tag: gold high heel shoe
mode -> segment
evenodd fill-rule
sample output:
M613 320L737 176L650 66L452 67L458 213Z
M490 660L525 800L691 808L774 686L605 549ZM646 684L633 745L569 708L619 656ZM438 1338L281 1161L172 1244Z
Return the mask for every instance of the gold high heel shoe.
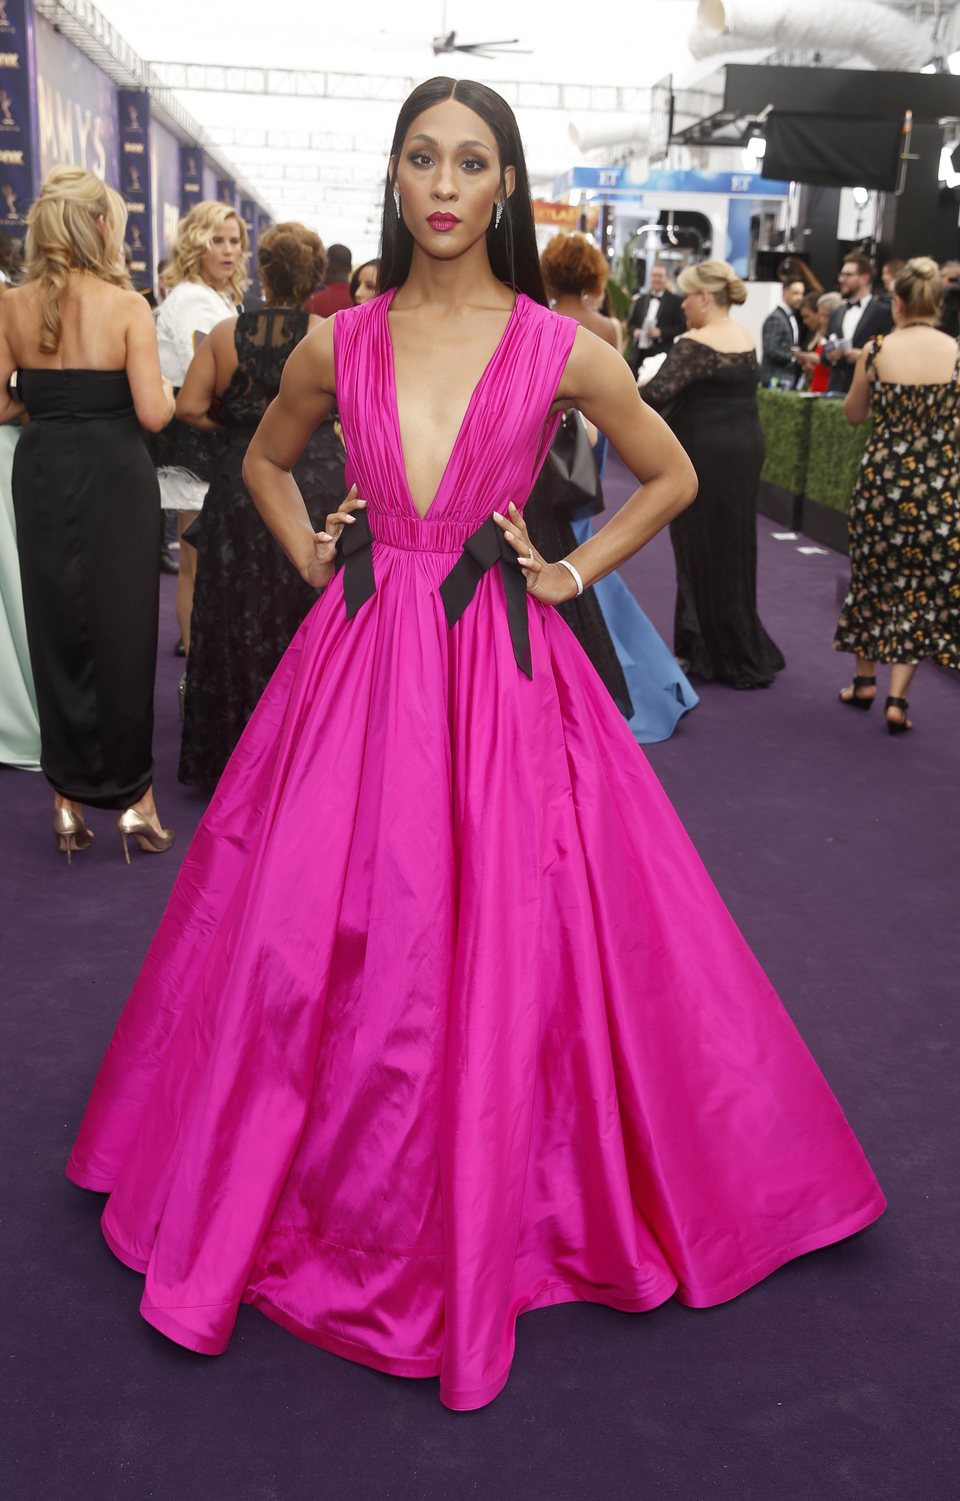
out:
M167 851L173 844L175 837L174 831L165 828L158 832L147 819L133 808L129 808L120 815L117 822L117 829L122 841L126 863L130 864L128 842L130 838L134 838L142 851L151 853L161 853Z
M58 851L66 853L68 864L72 864L72 853L88 850L93 841L93 834L85 824L82 816L73 810L63 807L55 808L53 828L57 844Z

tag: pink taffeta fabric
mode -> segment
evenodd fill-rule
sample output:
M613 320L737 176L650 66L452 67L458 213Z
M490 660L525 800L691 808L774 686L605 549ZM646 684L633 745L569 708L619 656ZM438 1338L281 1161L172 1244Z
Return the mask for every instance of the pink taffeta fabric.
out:
M839 1106L716 892L630 731L571 633L553 610L527 598L533 679L517 668L499 568L486 572L461 620L449 627L438 590L470 534L510 501L524 503L552 430L550 411L577 326L522 296L475 391L433 505L421 520L405 482L386 296L335 316L337 396L349 461L348 477L368 503L376 591L349 620L338 573L289 647L218 786L108 1050L66 1171L75 1183L109 1194L102 1230L119 1259L145 1274L142 1315L172 1340L206 1355L226 1350L241 1302L328 1351L399 1376L436 1377L448 1408L480 1408L505 1386L520 1312L575 1299L641 1312L672 1297L698 1307L731 1299L790 1259L861 1230L884 1210L884 1197Z

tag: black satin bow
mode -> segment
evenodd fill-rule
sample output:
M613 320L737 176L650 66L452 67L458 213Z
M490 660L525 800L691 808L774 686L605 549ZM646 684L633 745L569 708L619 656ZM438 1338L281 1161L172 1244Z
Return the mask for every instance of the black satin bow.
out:
M483 576L499 562L506 596L508 625L517 666L529 677L533 677L526 600L526 582L515 553L492 517L465 540L460 558L439 586L448 624L451 628L467 609ZM351 619L376 591L372 559L372 534L367 510L354 511L356 522L343 527L337 542L337 569L344 569L344 595L347 619Z
M533 679L527 608L527 591L525 578L515 553L501 530L491 518L466 539L460 558L440 585L440 593L449 627L453 627L467 609L483 576L499 561L506 597L508 624L516 662L521 671Z
M336 567L344 569L344 595L347 619L351 619L365 602L375 594L376 589L372 559L372 533L366 508L353 512L355 519L354 524L344 524L336 544L337 558Z

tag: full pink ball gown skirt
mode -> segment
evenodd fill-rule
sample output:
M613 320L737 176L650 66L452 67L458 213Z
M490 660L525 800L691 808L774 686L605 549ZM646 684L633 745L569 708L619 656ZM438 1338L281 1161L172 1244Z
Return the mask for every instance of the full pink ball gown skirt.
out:
M472 400L431 511L418 518L402 470L386 296L336 317L337 387L352 480L368 502L376 592L347 620L340 572L296 635L237 748L197 834L97 1079L67 1170L74 1182L109 1194L102 1229L117 1257L146 1275L142 1315L173 1340L207 1355L224 1351L244 1301L323 1349L400 1376L440 1376L441 1401L455 1409L484 1406L507 1382L518 1313L571 1299L645 1311L673 1296L699 1307L733 1298L791 1258L857 1232L883 1212L884 1197L838 1104L719 898L643 755L573 636L552 609L526 599L533 678L518 670L499 569L488 571L459 622L449 627L437 589L490 511L527 496L551 433L549 410L577 327L521 296Z

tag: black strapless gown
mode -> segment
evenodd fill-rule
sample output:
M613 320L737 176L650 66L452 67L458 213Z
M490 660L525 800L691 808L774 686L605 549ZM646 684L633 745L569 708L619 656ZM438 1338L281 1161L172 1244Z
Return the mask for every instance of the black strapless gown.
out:
M123 809L140 800L152 781L153 696L157 641L161 517L158 481L135 414L125 371L26 370L18 372L19 392L31 419L23 431L15 453L12 482L28 643L36 688L41 735L41 768L55 790L68 798L93 807Z

